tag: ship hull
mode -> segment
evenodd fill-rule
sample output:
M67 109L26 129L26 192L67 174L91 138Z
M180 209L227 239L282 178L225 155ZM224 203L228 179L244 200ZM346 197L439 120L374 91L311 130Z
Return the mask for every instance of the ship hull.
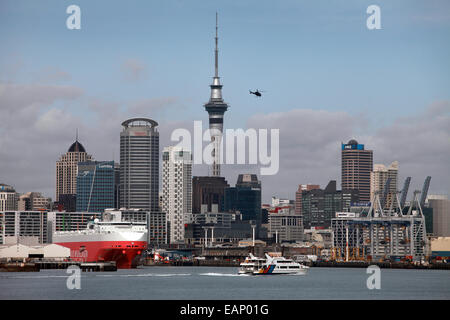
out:
M70 249L72 260L82 262L96 262L115 261L118 269L127 269L136 267L137 262L143 251L147 249L147 241L90 241L88 242L53 242L59 245L64 246Z

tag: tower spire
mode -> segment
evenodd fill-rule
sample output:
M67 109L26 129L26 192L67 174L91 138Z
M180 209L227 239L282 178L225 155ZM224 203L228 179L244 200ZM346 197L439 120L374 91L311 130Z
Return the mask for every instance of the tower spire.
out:
M210 86L211 90L211 95L208 103L204 105L205 109L208 113L209 117L209 127L211 131L211 140L214 145L214 149L212 151L213 160L212 167L212 176L220 176L220 162L221 164L220 150L223 127L223 117L229 106L223 101L222 94L222 85L220 84L220 80L218 72L218 14L216 11L216 23L215 46L215 74L213 78L213 82Z
M218 14L216 11L216 29L215 46L215 76L217 79L218 75Z

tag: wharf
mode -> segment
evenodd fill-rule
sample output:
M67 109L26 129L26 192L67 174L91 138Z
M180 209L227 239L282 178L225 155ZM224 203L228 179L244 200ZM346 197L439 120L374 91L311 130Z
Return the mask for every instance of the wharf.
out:
M321 262L304 262L304 264L310 267L346 268L366 268L372 265L376 265L381 268L390 269L419 269L442 270L450 270L450 264L440 263L436 263L425 265L417 265L410 263L386 262L367 262L363 261L353 262L319 261ZM202 266L225 267L239 267L242 261L235 260L209 259L203 260L173 260L162 262L156 262L148 260L142 265L146 266Z
M172 260L161 262L156 262L149 259L142 264L145 266L204 266L227 267L239 267L241 262L245 259L235 261L231 260L227 260L217 259L219 260L211 259L199 260L195 259L185 260Z
M72 261L37 261L33 262L16 262L0 263L0 272L37 272L41 270L52 269L66 269L70 266L77 266L84 272L96 272L117 271L117 267L115 262L104 262L84 263Z
M436 263L425 265L418 265L410 263L382 262L367 262L363 261L353 262L343 262L329 261L325 262L321 261L319 262L311 262L307 264L311 267L326 267L349 268L367 268L368 266L375 265L381 268L392 269L423 269L446 270L450 270L450 264L440 263Z

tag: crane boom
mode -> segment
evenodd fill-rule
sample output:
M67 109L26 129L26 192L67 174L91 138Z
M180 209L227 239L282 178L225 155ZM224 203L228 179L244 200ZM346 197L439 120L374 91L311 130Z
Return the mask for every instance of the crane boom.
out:
M425 179L421 194L420 202L420 206L423 207L425 203L425 202L428 192L431 179L431 176L427 176L427 178Z
M400 203L402 208L403 208L406 202L408 191L410 185L411 177L407 177L405 180L403 188L401 194L401 198Z

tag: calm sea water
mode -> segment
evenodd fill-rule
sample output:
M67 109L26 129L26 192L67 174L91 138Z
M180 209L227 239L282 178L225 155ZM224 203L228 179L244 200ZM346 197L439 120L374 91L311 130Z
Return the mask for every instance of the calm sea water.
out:
M270 276L255 276L237 275L237 268L223 267L141 267L137 269L120 270L116 272L82 273L80 290L68 290L66 284L68 274L63 270L47 270L34 273L0 273L0 299L163 299L168 300L177 299L185 299L189 300L202 299L212 300L217 299L231 300L238 299L260 299L265 300L288 299L450 299L450 270L409 270L381 269L381 290L367 290L366 282L369 275L364 268L311 268L308 274L303 276L284 275Z

